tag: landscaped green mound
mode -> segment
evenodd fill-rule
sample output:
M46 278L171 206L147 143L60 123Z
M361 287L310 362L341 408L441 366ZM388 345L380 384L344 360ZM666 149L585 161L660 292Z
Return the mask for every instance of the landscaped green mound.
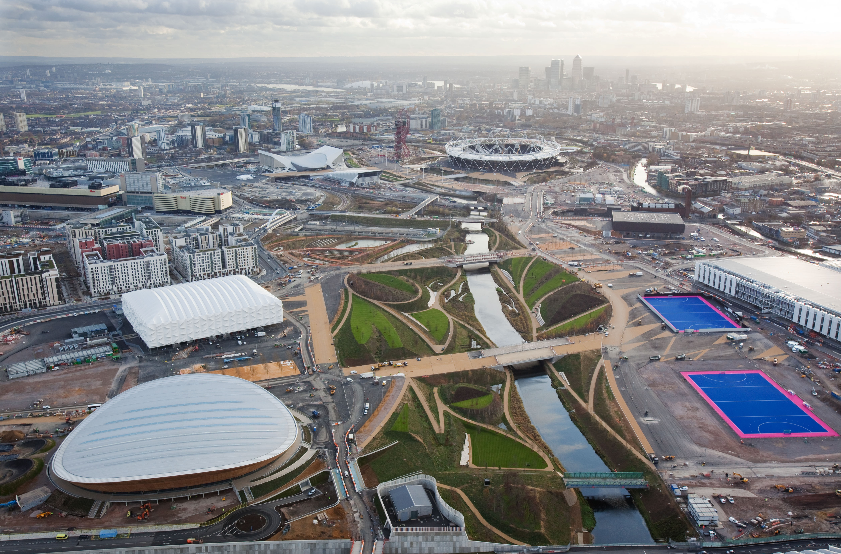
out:
M504 260L498 264L500 268L508 272L511 276L514 282L514 286L515 290L519 291L519 285L524 271L533 258L531 257L518 257L516 258L509 258Z
M567 272L562 268L546 261L542 259L536 259L530 266L523 282L523 289L522 293L527 303L529 308L533 308L537 301L551 292L563 286L579 281L578 277L572 274Z
M334 341L340 363L345 367L368 364L381 361L396 360L429 355L433 353L430 347L413 331L406 325L393 316L372 303L358 296L354 296L350 315L336 336Z
M437 309L431 309L412 314L412 317L422 324L429 332L439 345L444 343L449 332L449 321L446 315L441 311Z
M418 295L420 289L413 283L400 277L382 273L368 273L364 274L352 274L348 276L348 284L353 291L365 297L382 302L396 303L410 301Z
M545 323L543 327L548 328L606 304L607 300L601 295L597 293L588 285L582 282L578 282L571 285L560 288L541 302L540 311Z

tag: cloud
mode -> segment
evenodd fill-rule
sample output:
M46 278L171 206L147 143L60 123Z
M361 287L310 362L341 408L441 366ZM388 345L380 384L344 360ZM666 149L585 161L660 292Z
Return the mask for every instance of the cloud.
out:
M222 57L261 56L270 51L292 56L327 55L349 56L368 55L458 54L477 55L543 54L564 50L603 55L710 55L746 54L779 55L814 51L815 55L828 55L841 49L841 34L835 33L832 25L841 18L841 3L800 0L795 11L787 0L707 0L689 3L684 0L590 0L586 3L570 4L549 0L309 0L0 0L0 49L7 55L171 57Z

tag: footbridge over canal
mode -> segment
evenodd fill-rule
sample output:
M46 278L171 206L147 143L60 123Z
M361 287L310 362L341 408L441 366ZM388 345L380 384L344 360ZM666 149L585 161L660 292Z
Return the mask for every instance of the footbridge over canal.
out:
M459 266L483 263L499 262L506 258L506 254L502 252L492 252L488 253L474 254L450 257L445 259L445 264L451 266Z
M648 488L648 484L642 472L618 472L600 473L580 472L578 473L565 473L563 476L566 488Z

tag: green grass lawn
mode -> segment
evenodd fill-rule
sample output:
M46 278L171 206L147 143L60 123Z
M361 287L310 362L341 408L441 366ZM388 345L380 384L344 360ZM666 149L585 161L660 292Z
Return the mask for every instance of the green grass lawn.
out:
M521 291L524 296L529 295L533 292L532 289L546 274L556 268L556 266L542 259L538 258L530 266L523 283L523 290Z
M397 417L392 425L390 429L391 431L402 432L409 432L409 408L408 404L404 404Z
M535 452L521 443L499 433L480 427L464 423L465 431L470 434L473 464L480 467L529 468L541 469L546 467L545 461Z
M465 400L458 402L452 404L452 406L459 408L468 409L481 409L486 407L492 403L493 399L493 394L488 394L483 396L476 398Z
M428 329L433 338L439 343L443 343L447 336L449 331L449 321L447 317L442 311L433 308L425 311L413 313L412 316Z
M529 308L533 308L536 302L545 295L563 286L568 285L579 280L576 276L565 271L561 270L561 271L534 291L526 298Z
M367 343L371 336L374 326L382 334L390 348L399 348L403 346L402 342L399 335L394 327L388 320L383 312L374 304L357 296L353 302L350 320L353 335L359 345Z
M379 273L367 273L359 275L364 279L405 292L412 294L417 294L417 289L410 283L391 275Z

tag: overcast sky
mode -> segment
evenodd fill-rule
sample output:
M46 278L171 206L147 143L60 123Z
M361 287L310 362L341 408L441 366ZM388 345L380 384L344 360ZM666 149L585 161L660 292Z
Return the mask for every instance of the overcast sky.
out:
M703 56L714 55L757 56L839 57L841 34L836 28L841 18L841 3L833 0L692 0L587 0L573 3L556 0L0 0L0 55L141 57L145 58L428 55L552 55L558 52L605 56Z

